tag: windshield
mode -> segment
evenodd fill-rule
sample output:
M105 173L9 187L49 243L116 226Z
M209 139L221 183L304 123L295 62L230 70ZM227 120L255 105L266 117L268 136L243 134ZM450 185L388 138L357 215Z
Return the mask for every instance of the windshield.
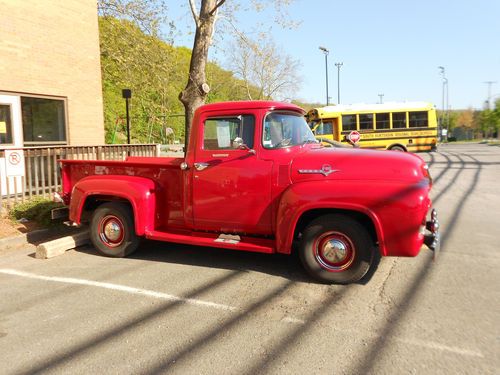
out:
M308 143L317 143L313 134L302 115L297 114L277 112L272 112L266 116L264 121L263 142L263 146L266 148L280 148Z

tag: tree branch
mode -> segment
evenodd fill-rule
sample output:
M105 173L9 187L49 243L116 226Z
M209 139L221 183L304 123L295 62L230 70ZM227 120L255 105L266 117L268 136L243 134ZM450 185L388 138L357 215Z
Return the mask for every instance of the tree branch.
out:
M218 8L224 4L225 2L225 0L220 0L218 1L217 1L214 7L210 12L209 14L212 16L217 12Z
M189 3L193 18L197 27L201 26L200 25L200 22L198 14L198 11L195 2L195 0L189 0Z

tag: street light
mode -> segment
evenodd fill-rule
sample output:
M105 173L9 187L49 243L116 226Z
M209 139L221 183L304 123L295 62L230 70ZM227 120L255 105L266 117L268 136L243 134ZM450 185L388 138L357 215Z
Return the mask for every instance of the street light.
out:
M340 104L340 69L343 65L342 61L337 63L335 63L335 67L336 65L338 72L337 83L338 89L338 104Z
M383 104L383 100L384 94L382 93L383 94L378 94L380 100L379 101L380 104Z
M445 67L441 66L438 66L438 68L442 77L442 107L441 124L441 128L443 127L443 123L445 118L446 118L446 137L448 137L448 131L449 121L448 110L449 106L448 101L448 80L445 75ZM446 108L445 105L445 91L446 93Z
M328 107L329 103L328 84L328 57L329 51L327 48L320 46L319 49L323 52L325 56L325 60L326 84L326 104Z

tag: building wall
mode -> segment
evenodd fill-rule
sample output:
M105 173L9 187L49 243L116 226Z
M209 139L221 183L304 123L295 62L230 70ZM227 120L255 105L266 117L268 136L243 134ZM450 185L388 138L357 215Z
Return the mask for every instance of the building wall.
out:
M0 0L0 91L40 95L58 96L67 98L67 140L70 145L104 144L104 130L97 6L97 0Z

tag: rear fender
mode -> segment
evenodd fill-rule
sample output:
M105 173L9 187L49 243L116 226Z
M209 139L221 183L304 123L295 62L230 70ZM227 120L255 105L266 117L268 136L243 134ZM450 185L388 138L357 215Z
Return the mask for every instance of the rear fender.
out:
M343 184L338 181L314 181L291 185L283 194L281 198L277 215L276 238L276 244L277 252L281 253L290 254L296 226L302 215L312 210L320 209L333 210L352 211L363 214L369 218L373 224L377 237L380 253L385 256L385 249L383 232L381 224L376 214L364 204L363 199L356 199L356 191L359 195L359 190L354 186L350 184Z
M69 216L70 220L77 224L81 223L83 209L88 198L102 196L124 199L130 203L134 214L135 230L138 236L144 235L146 231L154 230L154 223L156 206L155 185L153 181L147 178L133 176L115 175L104 175L102 176L92 176L86 177L77 182L74 187L71 196L69 208Z

